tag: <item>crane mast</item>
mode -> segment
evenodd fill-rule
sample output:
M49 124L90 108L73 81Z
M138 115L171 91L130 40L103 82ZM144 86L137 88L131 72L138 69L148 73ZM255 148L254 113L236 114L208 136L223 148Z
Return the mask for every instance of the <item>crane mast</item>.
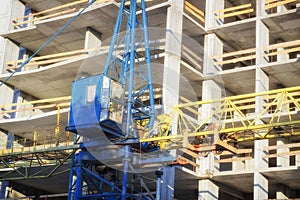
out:
M120 197L124 200L128 197L135 199L148 199L142 195L128 194L127 189L127 183L129 167L130 167L130 150L140 144L139 140L140 136L137 130L142 127L143 131L147 131L147 135L151 137L151 132L154 122L155 114L151 64L146 9L145 1L141 0L139 3L135 0L121 0L120 5L110 46L106 60L106 64L103 73L78 79L73 82L72 89L72 96L69 125L66 129L91 141L93 146L102 146L107 144L107 139L112 143L122 147L123 155L122 165L123 164L122 186L117 187L116 185L106 182L101 173L95 173L95 166L88 169L88 166L94 165L96 158L87 149L90 144L83 144L80 152L74 156L72 165L73 165L70 176L69 199L96 198L100 198L109 199L109 196ZM97 189L95 186L89 187L98 192L91 194L84 194L83 190L83 181L91 185L93 179L94 185L100 182L102 186ZM112 192L105 193L103 190L103 184L109 185ZM76 181L71 180L76 173ZM148 142L143 144L147 146ZM139 11L140 15L136 15ZM142 148L145 150L149 148Z

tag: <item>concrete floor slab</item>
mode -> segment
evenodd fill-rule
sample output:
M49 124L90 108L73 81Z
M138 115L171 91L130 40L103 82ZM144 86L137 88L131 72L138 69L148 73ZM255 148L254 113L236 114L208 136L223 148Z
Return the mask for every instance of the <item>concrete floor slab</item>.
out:
M224 50L230 51L247 49L250 48L254 48L256 39L255 38L256 22L256 18L249 18L251 19L247 19L240 21L238 21L222 25L209 29L208 32L213 32L217 34L223 41L226 41L226 44L224 46Z
M44 140L46 136L50 138L52 135L55 139L55 135L54 131L57 123L57 111L53 111L49 112L45 112L45 113L21 118L17 118L11 119L0 120L0 125L1 129L6 130L22 138L27 138L28 140L32 140L34 131L37 131L39 140ZM68 113L69 109L65 109L61 109L61 115L60 126L61 132L64 132L65 126L67 126L68 122Z
M275 44L278 39L281 39L286 42L290 41L297 40L300 38L300 19L299 14L296 13L296 9L291 9L293 10L290 10L278 13L270 14L262 19L269 29L270 33L270 44Z
M215 174L214 178L212 179L223 184L225 184L235 189L244 193L252 193L253 190L254 174L253 172L247 172L237 173L227 172L229 173L223 173Z
M300 175L300 167L298 166L293 166L291 167L280 167L282 168L277 167L271 168L265 171L262 171L262 174L268 177L269 180L271 184L276 183L281 183L288 186L292 189L300 189L300 183L299 185Z

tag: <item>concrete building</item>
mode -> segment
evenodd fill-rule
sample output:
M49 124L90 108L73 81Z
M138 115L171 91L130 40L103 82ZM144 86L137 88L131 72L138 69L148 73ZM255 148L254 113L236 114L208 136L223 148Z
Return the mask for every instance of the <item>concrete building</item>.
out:
M226 138L218 143L220 137L212 137L214 141L202 146L191 141L182 145L180 157L186 164L164 167L161 199L248 199L293 199L300 198L300 139L297 135L300 131L300 72L300 0L154 0L147 1L148 22L150 29L150 43L153 63L158 66L158 73L154 70L158 91L157 98L163 101L162 106L167 113L172 112L172 106L182 103L200 102L181 107L189 120L198 125L219 125L210 130L225 134ZM88 0L0 0L0 80L5 82L0 88L0 131L1 135L0 166L1 193L2 197L24 196L29 198L44 199L48 198L65 199L68 192L70 161L74 149L78 148L73 142L74 135L66 131L72 86L72 81L81 76L101 73L118 10L119 1L98 0L26 65L20 69L21 63L37 50L81 9L87 4ZM155 190L155 182L151 181L149 189ZM199 128L192 130L186 127L185 131L199 132ZM178 128L179 136L183 132Z

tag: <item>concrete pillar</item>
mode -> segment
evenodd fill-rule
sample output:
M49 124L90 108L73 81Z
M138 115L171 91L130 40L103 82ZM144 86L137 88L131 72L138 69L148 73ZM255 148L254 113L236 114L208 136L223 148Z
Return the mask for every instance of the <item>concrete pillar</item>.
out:
M266 16L267 14L265 8L265 0L256 0L256 16L259 17Z
M269 59L266 57L264 57L264 48L268 46L269 44L269 31L267 27L259 17L257 17L256 24L256 65L264 64L269 62Z
M285 5L279 5L281 6L277 6L277 13L287 11L288 10Z
M265 140L256 140L254 143L254 196L254 200L268 199L268 182L267 178L263 176L260 172L260 170L268 168L268 160L267 158L263 158L261 157L267 154L267 151L263 150L265 149L263 148L268 146L269 142L267 139L263 139ZM258 68L257 67L256 72L255 92L259 92L268 91L269 89L269 80L268 76L262 69ZM256 104L255 111L256 113L260 113L264 108L263 107L263 98L261 97L256 97ZM255 124L260 124L264 122L258 120Z
M223 48L224 44L223 43L218 37L216 34L212 33L212 34L205 35L204 48L204 59L203 74L206 75L210 75L215 74L222 69L221 68L220 66L215 66L214 64L214 60L211 59L211 56L223 54ZM222 61L222 58L217 58L219 59L215 61Z
M0 37L0 74L7 73L6 68L6 66L7 62L12 61L14 61L18 59L19 53L19 46L14 43L8 39L3 39L5 38Z
M245 163L242 161L233 161L232 164L232 171L241 171L245 169ZM233 158L238 158L238 156L236 155L234 155Z
M277 163L277 167L288 167L290 164L290 157L287 155L281 155L276 158ZM288 143L288 139L286 138L279 138L278 140L277 138L276 145L283 145ZM289 148L279 148L278 150L277 148L277 153L280 153L289 152Z
M207 180L200 180L199 183L198 196L198 200L215 200L219 199L219 187L210 180L206 179Z
M18 18L24 16L25 11L25 7L20 1L16 0L4 0L6 1L1 1L0 12L0 25L1 23L0 29L0 33L3 33L8 32L8 31L13 29L12 22L13 19Z
M218 25L224 24L224 19L220 18L221 19L216 19L215 11L224 9L224 0L208 0L210 1L206 1L205 18L205 29L206 31L209 29L214 27Z
M281 53L277 55L277 61L284 61L289 60L289 54L287 53ZM276 43L279 44L277 43L282 43L285 41L281 39L277 39ZM284 51L284 48L277 48L277 52Z
M298 155L295 155L295 166L300 166L300 154L296 154Z
M177 105L179 97L180 71L180 61L181 57L182 37L183 13L184 1L180 0L170 0L171 4L167 11L167 20L165 52L164 68L163 77L163 105L164 113L170 113L170 106ZM162 181L163 181L161 193L161 199L168 200L173 200L174 194L174 189L175 169L172 167L166 167L163 172ZM176 122L172 129L172 134L177 134Z
M219 156L215 155L215 154L211 152L206 156L200 156L199 158L199 162L197 162L199 165L200 166L197 171L198 175L198 176L203 177L212 177L214 173L219 171L219 163L217 163L214 161L219 159Z
M101 39L102 34L93 29L94 28L88 27L86 32L85 39L85 43L84 48L87 49L93 49L101 47L102 41L102 37Z

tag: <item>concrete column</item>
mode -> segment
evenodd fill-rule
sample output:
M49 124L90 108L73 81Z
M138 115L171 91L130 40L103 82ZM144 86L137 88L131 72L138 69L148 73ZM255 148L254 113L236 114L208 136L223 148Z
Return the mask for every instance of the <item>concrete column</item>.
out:
M224 24L224 19L216 19L215 11L224 9L224 0L208 0L210 1L206 1L205 18L205 27L206 31L211 28L215 27L215 26Z
M232 171L240 171L245 169L245 163L242 161L233 161L232 164ZM238 156L236 155L234 155L233 158L238 158Z
M212 33L212 34L205 35L204 48L204 62L203 71L204 75L210 75L215 74L222 69L220 68L222 67L216 66L214 64L214 62L211 58L211 56L223 54L223 48L224 44L223 43L218 37L216 34ZM215 61L222 61L222 58L219 58L219 59Z
M300 154L296 154L298 155L295 155L295 166L300 166Z
M285 5L279 5L281 6L277 6L277 13L287 11L288 10Z
M277 163L277 167L288 167L290 164L290 157L287 155L281 155L276 158ZM283 145L288 143L288 139L284 138L279 138L278 140L277 138L276 145ZM277 153L280 153L289 152L289 148L279 148L278 150L277 148Z
M179 91L180 77L180 61L181 57L182 37L183 10L184 2L181 0L171 0L171 5L168 9L167 18L166 47L165 48L166 53L164 63L163 87L163 92L164 110L167 114L170 109L167 105L174 105L178 104Z
M180 71L181 48L182 46L182 33L183 13L184 1L180 0L170 0L171 4L167 11L167 19L165 53L164 67L163 76L163 105L164 113L170 113L170 106L177 105L179 97ZM175 169L172 167L165 167L163 173L162 180L163 182L161 192L161 199L168 200L173 200L174 194L174 189ZM172 134L177 134L176 122L172 129Z
M265 10L265 0L256 0L256 16L259 17L266 16L267 14Z
M219 171L219 164L213 161L220 159L219 158L219 156L215 155L215 154L211 152L206 156L200 156L199 161L200 162L197 162L199 165L200 166L197 172L200 177L212 177L214 173Z
M269 31L267 27L259 17L258 17L256 21L256 65L264 64L269 62L269 59L265 57L264 56L264 48L269 45Z
M8 39L3 39L5 38L0 37L0 74L7 73L6 68L6 66L7 62L12 61L14 61L18 59L19 53L19 46L18 46L14 43Z
M210 180L206 179L207 180L200 180L199 183L198 200L217 200L219 197L219 187Z
M102 41L102 34L93 29L94 28L88 27L86 32L85 39L85 43L84 48L87 49L92 49L101 47Z
M284 61L289 60L289 54L287 53L281 53L277 55L277 61ZM279 44L277 43L282 43L285 41L281 39L277 39L276 43ZM283 51L285 49L283 48L277 48L277 52Z
M261 92L268 91L269 89L269 78L268 76L262 69L258 68L256 69L255 86L255 92ZM264 105L263 97L256 97L255 112L258 113L259 113L264 110L263 103ZM259 121L258 123L260 123Z
M262 156L267 154L267 151L263 150L264 148L268 146L269 142L269 141L265 139L266 140L256 140L254 143L254 200L268 199L268 182L267 178L263 176L260 172L260 170L268 168L268 159L264 158L262 158ZM257 67L256 72L255 92L259 92L268 91L269 87L269 80L268 76L262 69L258 68ZM262 97L257 97L256 100L256 105L255 109L256 113L260 113L264 108L263 107L263 102L264 104ZM264 122L261 121L257 121L256 124L260 124Z
M20 1L16 0L4 0L6 1L1 1L0 12L0 25L1 23L0 29L0 33L3 33L8 32L8 31L13 29L12 22L13 19L18 18L24 16L25 11L25 7Z

